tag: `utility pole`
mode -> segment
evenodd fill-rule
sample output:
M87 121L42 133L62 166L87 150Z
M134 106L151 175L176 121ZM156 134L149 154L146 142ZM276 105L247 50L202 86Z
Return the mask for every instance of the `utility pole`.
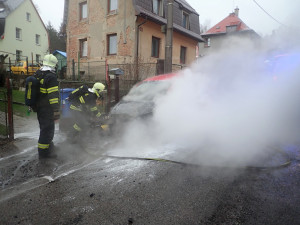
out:
M172 71L172 54L173 36L173 6L174 0L168 0L167 12L167 27L166 36L165 51L164 73L171 73Z

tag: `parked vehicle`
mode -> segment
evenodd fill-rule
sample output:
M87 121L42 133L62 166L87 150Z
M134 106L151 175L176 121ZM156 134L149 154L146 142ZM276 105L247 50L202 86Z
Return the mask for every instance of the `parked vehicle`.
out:
M163 75L155 76L146 79L133 86L127 95L122 98L120 102L115 105L111 110L109 114L109 118L108 125L110 129L114 134L117 130L122 129L124 124L134 119L146 119L152 116L155 105L155 99L163 95L167 92L171 85L171 79L177 74L165 74Z
M267 70L268 74L272 76L273 80L284 79L284 77L288 77L290 75L294 72L299 70L300 66L300 53L285 53L287 54L282 54L276 55L272 57L265 61L265 63Z
M15 66L11 66L11 71L13 74L22 75L33 75L40 67L40 65L38 64L33 64L29 62L28 63L28 67L26 61L18 61Z

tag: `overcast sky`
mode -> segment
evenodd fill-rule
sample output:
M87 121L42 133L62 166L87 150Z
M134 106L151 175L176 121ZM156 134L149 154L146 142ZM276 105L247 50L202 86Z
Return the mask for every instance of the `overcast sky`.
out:
M63 20L64 2L64 0L33 0L33 2L36 6L39 13L45 25L47 25L49 21L50 21L54 28L58 31Z
M261 35L267 35L272 33L272 30L276 29L281 26L276 20L289 27L293 22L295 26L298 19L292 19L298 17L297 12L300 8L300 0L228 0L185 0L200 14L200 24L209 25L209 28L216 24L229 15L237 5L240 10L239 16L247 25ZM53 26L58 30L63 19L64 0L53 0L49 1L41 0L33 0L46 26L49 20ZM268 14L265 13L260 7L255 4L256 1Z
M239 10L239 16L241 20L252 29L256 31L259 35L267 35L272 33L272 30L276 29L281 26L275 19L286 26L290 26L292 22L293 23L298 20L296 16L299 10L300 6L300 0L185 0L199 13L200 23L206 25L210 25L209 28L213 26L222 20L226 17L238 6ZM257 3L268 13L266 13L255 3ZM292 18L296 18L295 20ZM274 19L270 18L273 17Z

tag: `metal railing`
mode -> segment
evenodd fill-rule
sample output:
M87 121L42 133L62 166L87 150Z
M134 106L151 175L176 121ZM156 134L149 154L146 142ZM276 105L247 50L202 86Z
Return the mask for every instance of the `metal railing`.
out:
M4 90L0 90L0 144L8 139L8 134L9 134L8 130L7 115L7 92Z

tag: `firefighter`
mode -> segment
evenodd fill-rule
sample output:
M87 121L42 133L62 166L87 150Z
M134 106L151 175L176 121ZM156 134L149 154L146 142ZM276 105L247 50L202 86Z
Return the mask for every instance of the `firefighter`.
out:
M43 66L36 72L36 76L39 81L39 93L36 107L37 115L38 120L40 128L40 133L38 143L38 148L39 158L44 158L56 156L53 151L54 149L53 142L55 126L55 121L60 118L60 112L59 97L59 93L57 77L55 72L55 68L58 61L56 57L52 53L44 56L43 62Z
M102 83L98 82L93 85L93 88L88 88L88 86L84 85L76 89L69 95L67 99L70 103L71 121L71 131L68 138L72 143L80 142L85 141L82 139L87 138L88 132L91 127L91 124L101 117L101 112L97 109L98 102L103 100L103 96L101 92L104 92L105 87Z

